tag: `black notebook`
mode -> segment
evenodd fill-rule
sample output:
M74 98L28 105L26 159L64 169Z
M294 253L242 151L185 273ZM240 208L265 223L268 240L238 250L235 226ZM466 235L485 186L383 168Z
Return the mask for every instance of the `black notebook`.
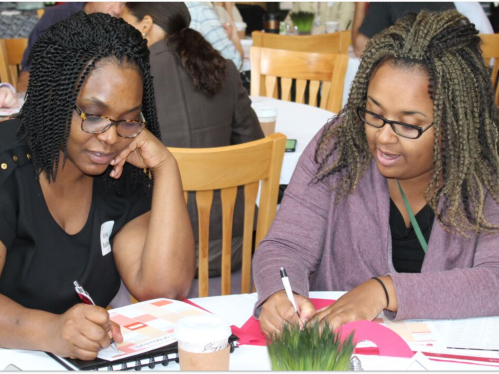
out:
M66 368L72 370L125 370L134 369L138 370L145 366L153 367L159 364L166 366L169 362L174 360L178 361L178 349L174 331L177 321L184 317L211 314L198 307L182 301L161 298L133 304L123 307L109 310L110 319L121 327L124 342L117 344L118 350L114 350L110 347L99 351L97 359L90 361L84 361L76 359L62 358L53 354L49 354ZM238 339L234 334L229 339L232 353Z
M120 360L108 361L98 358L91 361L86 361L75 359L63 358L50 353L48 353L51 357L58 361L61 365L70 370L83 370L87 371L92 370L111 370L115 371L126 370L139 370L144 367L154 368L156 365L161 366L167 366L170 361L174 361L178 363L178 347L176 342L167 346L150 351L137 356L128 357ZM237 346L235 342L240 338L232 334L229 339L230 349L231 354Z

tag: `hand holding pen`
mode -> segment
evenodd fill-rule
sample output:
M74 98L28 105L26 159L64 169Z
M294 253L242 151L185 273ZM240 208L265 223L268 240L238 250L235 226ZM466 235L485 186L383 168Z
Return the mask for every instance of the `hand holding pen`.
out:
M44 343L42 350L53 353L59 356L64 357L76 358L82 360L91 360L95 359L102 348L108 346L110 341L109 332L111 328L115 341L120 342L124 341L118 326L110 321L108 310L97 306L87 305L83 303L77 303L62 314L43 313L44 322L40 324L39 329L32 334Z
M73 283L75 287L75 290L82 302L89 305L96 305L95 303L87 291L85 291L83 287L76 281L73 282ZM117 352L119 352L119 350L111 334L110 339L110 346Z
M280 333L283 323L295 323L303 324L312 319L315 314L315 307L308 298L292 292L291 285L284 267L280 272L280 276L284 289L273 294L263 303L259 317L260 326L263 333L268 338L275 333ZM290 275L291 279L294 280L292 272ZM287 287L288 292L285 291Z

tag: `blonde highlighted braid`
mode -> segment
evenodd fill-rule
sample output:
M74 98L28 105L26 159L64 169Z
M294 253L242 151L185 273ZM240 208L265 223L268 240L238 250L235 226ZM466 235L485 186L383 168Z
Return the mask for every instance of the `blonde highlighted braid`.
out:
M434 173L425 193L426 200L445 229L465 235L468 231L479 232L497 231L499 227L490 224L484 216L485 201L488 194L499 204L498 114L495 104L490 74L483 60L480 47L481 41L477 31L467 18L453 10L436 13L423 11L417 15L412 12L393 26L379 33L369 41L351 88L348 103L322 134L316 152L316 159L320 166L315 180L320 181L333 174L340 173L333 188L337 193L337 202L353 191L368 168L372 158L367 142L364 125L356 115L356 108L362 105L366 97L369 82L376 67L386 63L407 69L422 69L429 74L429 92L433 101L435 135L433 163Z

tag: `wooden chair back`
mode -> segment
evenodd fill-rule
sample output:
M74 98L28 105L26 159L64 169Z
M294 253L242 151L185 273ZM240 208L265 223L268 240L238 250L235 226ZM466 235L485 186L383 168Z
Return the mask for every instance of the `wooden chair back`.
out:
M242 266L241 293L248 293L252 290L250 285L255 205L260 184L260 196L256 232L255 249L265 236L276 214L280 174L285 149L286 137L279 132L260 140L237 145L223 147L194 149L184 148L168 148L178 163L184 190L184 195L187 203L188 191L195 191L199 221L199 253L198 276L200 297L209 296L209 234L210 214L214 190L221 190L222 218L222 269L221 273L222 295L231 294L231 251L233 214L238 186L244 186L245 197Z
M253 46L266 48L306 52L329 53L342 53L346 54L351 41L351 35L349 30L329 34L311 35L283 35L267 33L256 31L252 32Z
M21 64L24 52L28 44L28 38L22 38L20 39L0 39L0 74L1 82L11 84L17 89L18 72L18 68Z
M491 76L492 82L494 86L495 98L495 103L499 106L499 46L499 34L479 34L483 42L482 47L482 55L484 59L486 66L490 66L491 70ZM492 65L490 63L492 58L494 61Z
M309 82L309 100L307 104L338 113L342 107L343 91L346 72L348 65L348 55L344 54L301 52L255 47L251 47L250 51L251 67L251 96L277 97L277 88L278 78L280 78L281 90L281 99L285 101L291 101L291 89L294 78L296 82L296 103L305 103L305 90ZM320 104L317 101L317 97L322 84Z

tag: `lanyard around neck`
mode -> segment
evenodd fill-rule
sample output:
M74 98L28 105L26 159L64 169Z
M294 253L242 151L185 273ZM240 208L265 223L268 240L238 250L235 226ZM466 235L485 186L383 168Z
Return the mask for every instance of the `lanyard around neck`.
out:
M405 194L398 180L399 179L396 179L399 189L403 199L405 205L410 218L410 220L423 250L426 255L428 245L424 237L417 221L410 206Z

